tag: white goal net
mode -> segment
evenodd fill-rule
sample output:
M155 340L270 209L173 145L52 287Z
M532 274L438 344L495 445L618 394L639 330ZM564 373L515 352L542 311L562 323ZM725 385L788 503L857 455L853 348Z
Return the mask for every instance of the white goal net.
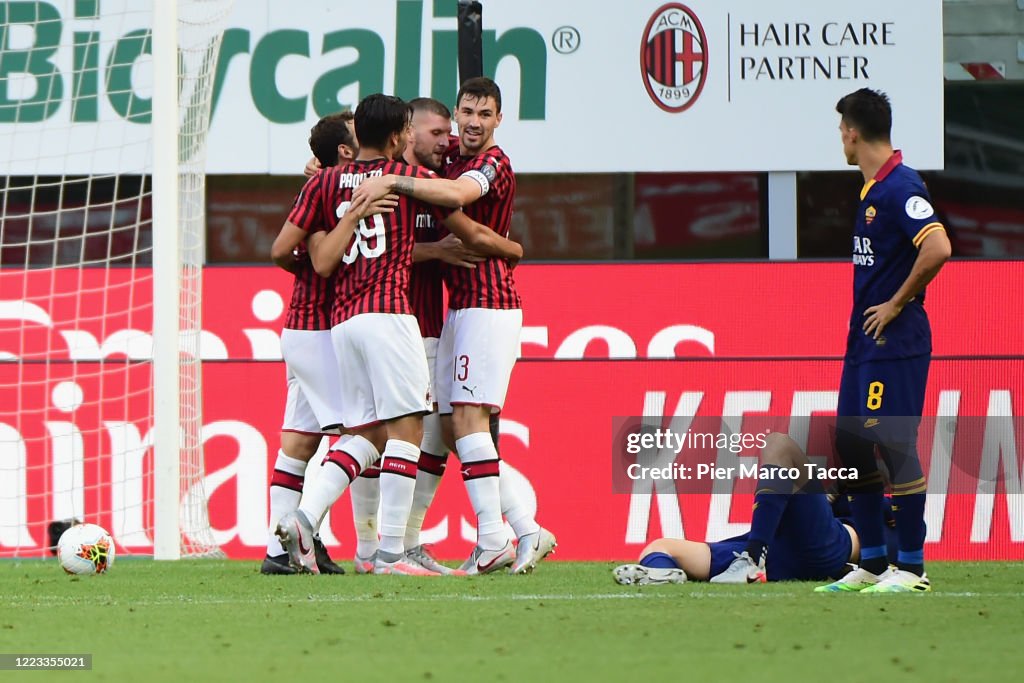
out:
M102 525L110 531L123 552L171 557L218 554L207 514L201 432L200 312L204 239L205 149L221 34L233 0L50 0L0 3L0 157L5 160L0 201L0 557L47 555L49 524L71 518Z

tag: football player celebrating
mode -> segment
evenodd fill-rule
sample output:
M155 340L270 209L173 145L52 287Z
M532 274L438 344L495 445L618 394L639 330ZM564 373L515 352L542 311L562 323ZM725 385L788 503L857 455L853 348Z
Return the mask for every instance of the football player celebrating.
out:
M462 474L477 517L478 543L462 567L469 574L484 573L507 567L514 573L527 573L555 549L555 536L538 525L525 506L519 503L511 488L501 490L500 459L490 432L490 416L501 411L517 355L522 319L521 303L511 272L518 257L501 257L500 253L479 264L474 270L446 267L443 274L449 291L449 310L439 342L437 361L437 396L445 430L462 463ZM501 94L496 82L485 77L466 80L458 94L455 116L459 131L458 146L448 150L446 172L449 182L386 175L359 190L374 199L391 190L440 205L464 207L446 217L445 226L477 250L482 231L467 229L466 225L489 226L502 238L509 234L515 189L515 176L508 157L493 139L501 120ZM515 549L504 531L503 511L520 542Z
M287 555L273 532L281 516L296 509L302 492L307 464L317 451L325 432L336 432L341 423L341 412L337 394L337 367L330 338L330 313L333 302L334 278L321 278L313 268L306 245L308 233L287 224L281 229L272 246L271 257L276 264L295 276L281 337L282 356L286 367L287 396L279 450L270 484L270 529L267 552L261 567L262 574L292 574L296 571L289 566ZM309 145L322 167L331 167L354 159L356 147L350 113L325 116L310 131ZM344 574L343 570L332 561L318 536L314 536L315 559L321 574Z

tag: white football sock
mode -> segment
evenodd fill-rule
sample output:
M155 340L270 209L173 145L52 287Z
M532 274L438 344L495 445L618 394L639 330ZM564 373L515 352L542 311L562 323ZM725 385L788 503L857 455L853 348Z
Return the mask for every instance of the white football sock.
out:
M307 463L287 455L279 448L269 489L270 511L267 555L273 557L282 555L285 551L275 533L278 522L283 515L293 511L297 508L302 495L303 480ZM284 473L283 477L277 474L279 472Z
M426 513L434 498L443 474L423 470L424 457L431 454L421 453L414 490L413 501L404 538L404 545L407 550L420 545L420 534L425 518ZM431 456L432 459L439 456Z
M470 471L470 479L463 478L477 518L478 544L486 550L498 550L505 546L508 541L502 518L499 483L499 458L489 432L478 432L462 437L456 441L456 446L462 465L463 473ZM485 473L474 477L473 470Z
M305 487L298 509L309 519L315 533L327 511L362 470L371 465L379 459L379 453L370 441L357 434L342 444L341 440L331 448L315 480Z
M416 482L417 462L420 452L417 445L396 439L388 439L382 459L380 485L381 496L380 547L381 552L401 554L404 550L404 537L412 504Z
M503 473L499 478L499 487L502 513L506 520L512 528L517 538L540 531L540 526L523 502L510 477L504 474L505 463L501 462L501 468Z
M380 504L379 467L372 467L368 470L375 470L378 474L372 477L360 476L351 484L349 489L352 504L353 518L357 540L356 555L362 558L370 558L379 547L378 526L378 512Z

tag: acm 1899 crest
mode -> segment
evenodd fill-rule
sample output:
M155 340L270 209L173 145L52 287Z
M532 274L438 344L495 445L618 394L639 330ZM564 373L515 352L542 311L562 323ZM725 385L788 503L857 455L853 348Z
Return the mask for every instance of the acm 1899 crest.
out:
M669 3L659 8L647 23L642 40L640 58L642 75L646 89L653 102L663 110L674 113L682 112L696 102L706 81L708 69L708 52L706 35L696 14L686 6L676 3Z

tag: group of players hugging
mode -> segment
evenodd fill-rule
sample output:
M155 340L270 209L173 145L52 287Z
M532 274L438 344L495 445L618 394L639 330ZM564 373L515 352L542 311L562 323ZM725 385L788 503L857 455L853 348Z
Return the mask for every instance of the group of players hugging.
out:
M451 111L437 99L421 98L408 102L378 93L363 98L354 111L323 117L311 131L310 145L315 157L307 166L308 177L271 249L274 262L296 276L280 342L287 370L288 389L281 443L270 485L271 531L262 573L344 573L328 555L316 532L329 509L346 489L350 490L357 539L355 572L422 576L483 574L505 569L512 574L528 573L556 548L555 536L539 525L502 472L497 445L497 420L518 353L522 311L512 272L522 255L522 246L508 239L516 182L510 160L493 139L502 117L500 88L489 78L468 79L459 90L455 115L459 136L451 136ZM419 537L425 516L444 472L449 452L455 455L476 517L477 543L458 570L439 563ZM338 433L314 479L304 482L306 467L326 433ZM448 286L448 313L443 312L443 289Z
M459 136L451 136L452 114L442 102L424 97L407 102L377 93L363 99L354 112L325 117L311 130L309 176L272 248L273 260L296 276L280 344L287 369L288 395L279 453L270 486L271 532L262 573L340 573L316 534L330 506L349 489L357 538L355 572L422 576L529 572L557 546L552 532L540 526L501 471L496 425L517 355L523 313L512 275L523 248L508 239L516 176L493 135L501 120L501 92L491 79L473 77L459 88L454 116ZM843 97L836 106L844 155L865 177L853 236L854 296L835 425L835 454L855 475L841 491L811 478L791 479L782 472L807 471L808 458L788 435L771 433L762 449L750 531L742 536L707 543L661 538L645 547L637 564L616 566L612 576L622 585L684 582L755 583L778 580L832 581L814 589L820 592L922 592L931 590L923 557L925 481L916 448L931 352L931 331L924 308L925 288L949 257L952 248L922 180L891 144L892 110L884 93L864 88ZM439 563L419 535L451 453L455 455L478 523L476 547L457 570ZM316 477L304 485L304 471L326 433L339 433ZM448 289L448 312L443 312L443 287Z

